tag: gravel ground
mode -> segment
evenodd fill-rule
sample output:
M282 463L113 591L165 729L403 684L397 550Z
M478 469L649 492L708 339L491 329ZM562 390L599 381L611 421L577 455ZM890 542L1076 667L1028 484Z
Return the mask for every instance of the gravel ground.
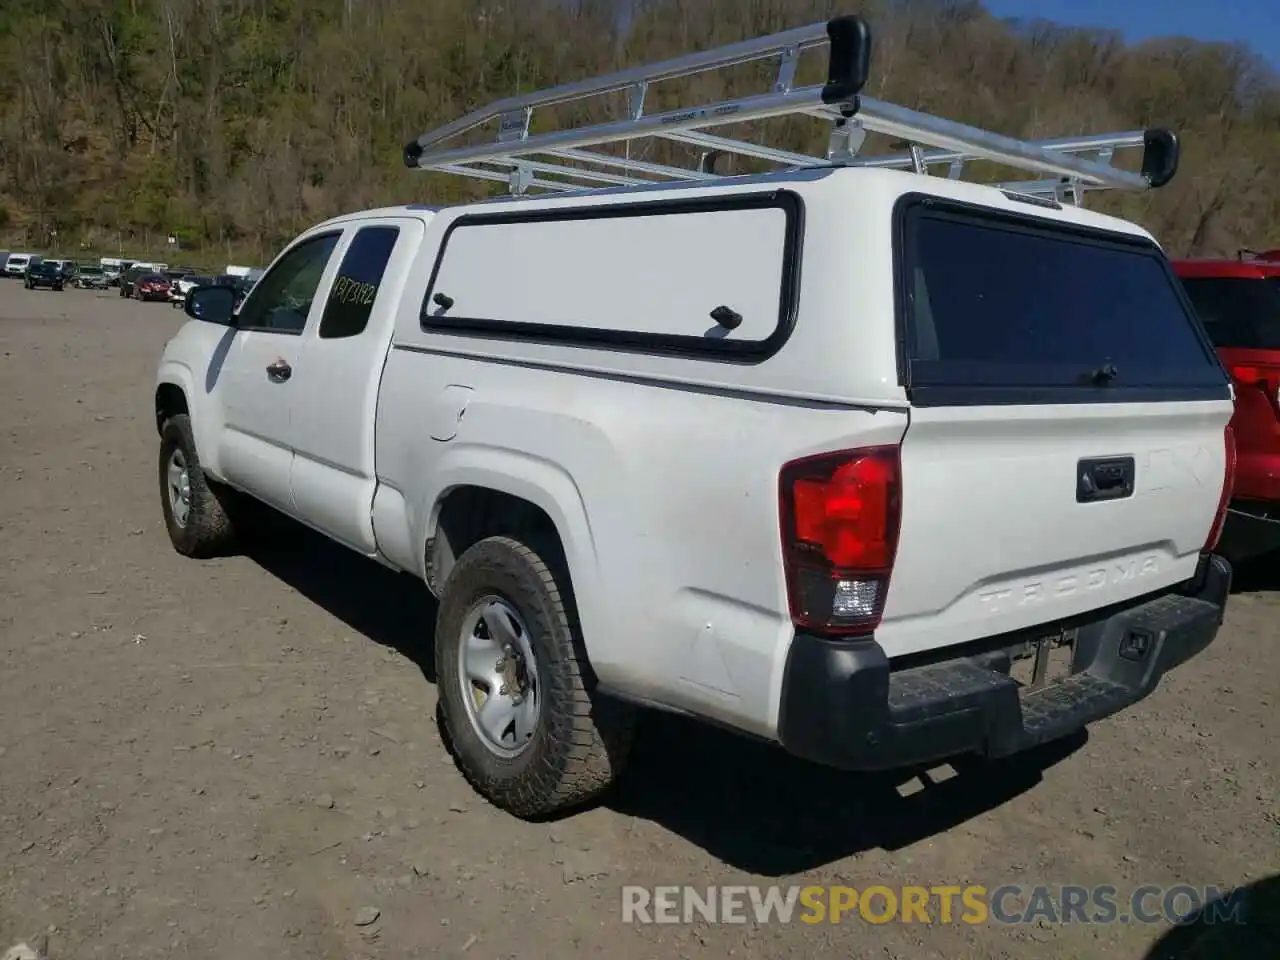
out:
M633 768L608 803L551 824L525 825L484 804L465 786L438 734L429 664L433 605L423 588L286 523L270 549L218 561L189 562L170 549L160 517L151 393L155 361L182 315L166 306L123 301L114 293L28 291L0 280L0 834L0 951L20 940L59 958L421 958L912 957L1155 958L1166 925L868 923L854 915L840 924L624 924L622 885L887 884L1113 884L1123 896L1139 884L1274 885L1280 866L1279 750L1271 740L1280 692L1276 580L1256 569L1241 581L1219 640L1143 703L1081 736L1015 762L966 768L937 782L827 772L729 734L666 717L646 718ZM1200 947L1183 956L1262 956L1237 925L1176 931Z

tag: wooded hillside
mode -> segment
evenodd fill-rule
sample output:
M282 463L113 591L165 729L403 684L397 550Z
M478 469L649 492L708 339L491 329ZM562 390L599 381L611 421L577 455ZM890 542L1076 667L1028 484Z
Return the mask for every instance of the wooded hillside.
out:
M1011 134L1045 137L1169 125L1183 138L1183 165L1173 185L1145 196L1091 196L1091 207L1123 212L1150 227L1174 253L1221 253L1280 243L1280 78L1245 48L1170 39L1127 48L1117 34L997 21L978 3L953 0L217 0L5 0L0 6L0 242L45 248L54 229L60 249L138 252L172 232L189 248L238 248L264 262L293 233L330 214L384 203L451 201L486 189L454 178L406 170L400 156L404 142L494 98L856 11L868 17L875 38L869 94ZM783 130L793 149L821 150L826 136L818 123ZM696 95L713 100L725 90L701 80Z

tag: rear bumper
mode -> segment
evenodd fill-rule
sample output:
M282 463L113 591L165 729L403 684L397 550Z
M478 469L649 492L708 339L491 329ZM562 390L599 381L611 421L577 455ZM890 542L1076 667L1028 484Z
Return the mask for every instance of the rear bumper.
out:
M1001 650L893 671L883 649L873 640L833 641L798 633L788 655L779 718L779 739L788 751L816 762L845 769L872 770L904 766L970 753L999 758L1059 738L1145 698L1157 685L1164 673L1198 654L1214 639L1220 627L1231 585L1232 566L1220 556L1203 557L1195 579L1183 588L1088 623L1079 623L1071 676L1035 689L1021 685L1009 675L1010 656Z

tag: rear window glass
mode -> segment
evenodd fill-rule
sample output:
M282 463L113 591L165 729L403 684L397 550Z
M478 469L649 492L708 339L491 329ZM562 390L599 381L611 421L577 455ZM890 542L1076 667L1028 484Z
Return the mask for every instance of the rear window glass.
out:
M907 354L910 387L946 386L1001 390L1055 391L1065 399L1102 399L1123 390L1186 387L1226 391L1226 381L1216 358L1206 343L1163 255L1153 247L1081 234L1067 228L952 210L935 204L911 206L906 213L901 281L905 286Z
M1218 347L1273 350L1280 349L1280 279L1242 278L1186 278L1182 282L1214 345Z

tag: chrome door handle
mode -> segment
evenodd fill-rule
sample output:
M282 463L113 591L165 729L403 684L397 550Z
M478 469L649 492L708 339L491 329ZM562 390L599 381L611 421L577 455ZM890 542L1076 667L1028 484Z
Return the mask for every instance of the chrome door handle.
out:
M291 366L283 360L278 360L265 367L268 379L275 383L283 383L289 380L291 376L292 370Z

